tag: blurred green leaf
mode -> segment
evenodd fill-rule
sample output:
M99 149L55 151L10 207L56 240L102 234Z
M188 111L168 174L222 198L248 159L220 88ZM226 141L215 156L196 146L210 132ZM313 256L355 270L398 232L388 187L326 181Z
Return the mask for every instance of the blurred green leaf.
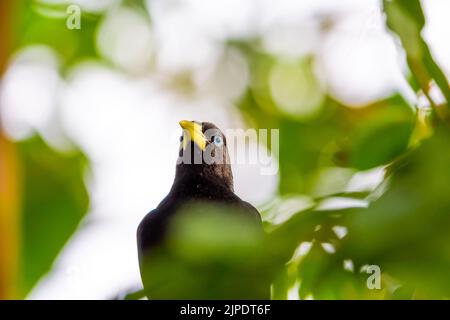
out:
M387 24L390 29L398 35L406 51L408 64L415 78L424 92L428 94L431 80L434 80L445 98L447 102L447 107L450 100L450 90L448 82L445 75L434 60L430 50L428 46L422 37L421 33L425 25L425 18L419 0L383 0L384 10L387 15Z
M46 5L39 3L35 3L31 0L27 0L28 5L24 5L22 10L19 28L21 36L16 44L20 49L31 45L46 45L55 50L62 59L64 68L86 58L93 58L98 57L96 46L95 37L98 24L100 20L100 16L95 16L81 15L81 30L76 29L72 30L67 28L66 23L68 15L66 12L67 5L62 5L55 6L59 13L55 17L43 15L39 8Z
M75 230L86 213L88 208L88 195L84 183L84 171L87 165L86 158L79 152L75 151L69 155L61 154L49 148L41 138L37 136L18 144L19 161L22 169L23 187L22 193L23 201L21 267L21 277L20 292L23 297L30 291L39 279L49 271L54 260Z
M450 172L447 167L450 162L450 133L447 128L438 128L434 136L424 141L420 147L410 153L403 161L403 165L397 168L390 177L390 187L384 194L367 209L361 209L350 224L349 236L345 238L344 253L351 256L361 263L375 263L381 267L382 272L386 272L403 282L409 287L415 288L425 297L449 297L450 269L450 241L448 229L450 222Z
M265 259L263 232L253 219L235 212L226 207L203 204L186 207L172 222L168 236L167 245L153 249L146 258L150 262L142 264L147 267L142 272L149 299L261 299L269 297L270 267Z
M273 279L271 295L271 299L276 300L286 300L288 297L288 293L289 289L293 286L296 280L296 276L290 276L286 267L282 267L284 268L280 268L278 272L276 273L276 277Z
M318 275L322 273L323 268L325 268L327 260L325 256L325 252L320 247L317 243L314 243L308 254L299 266L299 276L301 280L301 283L299 291L299 295L300 299L306 299L310 294L314 293L315 282L319 280Z
M201 205L190 208L186 208L188 212L180 215L173 223L171 230L171 237L169 241L169 245L173 246L173 250L196 263L201 263L206 259L223 263L232 264L245 262L249 252L256 252L261 249L262 234L259 226L255 224L252 218L242 217L224 208L207 205Z
M399 288L395 289L395 290L392 294L392 299L397 300L410 300L413 298L414 294L414 289L406 287L407 286L400 286Z
M360 170L364 170L387 164L406 151L414 128L415 119L412 111L403 99L399 97L394 97L379 103L372 107L374 111L371 116L361 120L349 137L350 151L349 159L351 166Z

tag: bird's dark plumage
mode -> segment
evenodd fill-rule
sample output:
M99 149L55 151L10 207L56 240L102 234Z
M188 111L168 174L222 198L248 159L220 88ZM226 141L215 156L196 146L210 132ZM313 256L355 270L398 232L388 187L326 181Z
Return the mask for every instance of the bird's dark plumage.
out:
M137 241L139 258L144 288L146 287L146 277L143 271L145 268L144 264L149 263L147 257L151 255L152 251L163 243L166 239L168 227L174 217L184 205L197 202L215 203L225 205L233 212L239 212L249 217L262 229L260 213L250 204L240 199L233 191L233 180L225 136L214 124L205 122L201 123L181 120L180 124L183 128L183 135L180 139L180 151L176 169L175 179L169 193L156 208L144 217L137 230ZM210 161L203 156L208 152L216 160ZM258 295L250 298L258 299L265 298ZM195 157L200 157L200 161L195 162Z

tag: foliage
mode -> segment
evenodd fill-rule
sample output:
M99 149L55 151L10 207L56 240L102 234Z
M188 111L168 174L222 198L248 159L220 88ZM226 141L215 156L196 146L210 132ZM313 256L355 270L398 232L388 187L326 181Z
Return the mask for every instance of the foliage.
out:
M448 105L450 98L448 80L435 61L427 44L421 35L426 21L419 0L384 0L383 4L387 26L403 47L412 79L411 86L418 96L424 93L433 109L425 118L398 93L357 109L349 107L335 100L321 85L314 72L316 57L310 55L289 61L261 49L257 39L232 41L224 45L243 54L250 67L250 82L243 96L236 101L237 110L251 127L280 129L279 178L277 197L262 210L266 232L264 238L246 221L230 216L226 208L200 207L188 209L173 224L167 245L151 257L154 261L144 273L157 292L152 298L215 298L219 297L246 298L255 293L248 288L256 288L259 294L272 283L272 299L285 299L289 297L325 299L375 299L450 298L450 243L449 239L450 211L450 138ZM0 158L12 172L17 165L18 176L13 179L19 193L0 206L0 213L9 212L15 222L13 242L8 248L19 253L16 292L8 297L24 297L51 267L54 260L88 211L88 197L83 177L88 162L79 150L67 156L54 151L37 136L28 141L16 142L12 151L0 144ZM95 33L102 18L101 14L83 16L84 30L72 32L60 27L65 20L42 17L33 6L25 6L19 26L21 37L15 45L19 48L34 44L45 44L55 49L63 59L63 73L80 60L87 58L99 59L95 45ZM368 170L383 170L384 180L374 189L348 190L345 185L354 174L363 174ZM372 290L367 287L368 265L378 265L382 273L381 288ZM358 206L336 209L323 205L337 199L358 200ZM439 105L430 95L432 85L437 86L446 102ZM0 258L0 273L7 274L6 264ZM307 205L290 207L301 199L307 199ZM132 5L130 0L121 5Z
M8 245L5 249L9 259L2 264L2 272L7 272L7 265L15 268L15 273L9 273L10 289L4 293L4 298L20 298L25 297L41 277L51 270L53 262L65 244L76 229L87 211L89 201L87 191L84 185L84 172L87 163L85 157L78 151L68 155L56 152L46 145L40 137L37 136L16 145L16 150L2 148L2 157L9 157L9 165L7 169L16 174L15 192L11 191L2 196L2 215L13 214L10 220L6 234L10 235L9 239L2 238ZM13 178L2 175L8 183ZM14 156L6 154L14 152Z
M428 47L421 35L422 30L425 25L425 18L421 8L420 1L416 0L411 1L405 0L388 1L384 0L384 8L387 14L387 24L391 30L395 32L399 37L406 51L408 64L416 82L430 100L431 104L436 104L429 95L430 85L430 81L434 80L447 102L450 101L450 91L447 79L434 60Z
M244 299L269 298L270 270L264 249L263 236L260 229L255 226L253 218L249 219L245 215L235 214L230 214L229 209L207 205L197 205L185 208L171 225L167 245L152 253L147 258L152 261L144 265L149 266L142 272L152 299Z
M84 175L88 165L85 156L78 150L74 149L68 154L55 151L37 134L32 137L14 144L5 140L0 129L0 161L2 165L0 175L3 185L0 199L1 229L2 233L0 237L2 252L0 259L0 298L24 298L42 277L50 271L54 261L87 212L89 200L84 180ZM20 12L22 19L13 19L15 28L13 34L22 36L12 40L14 47L19 47L38 43L52 45L59 44L59 48L65 48L69 50L61 53L67 54L67 61L76 57L83 57L82 51L73 49L66 45L70 35L64 33L65 28L55 28L55 21L50 19L39 19L29 0L5 8L5 14L16 14ZM81 41L73 41L68 43L76 44L78 48L91 48L92 37L85 37L86 34L78 39L84 39L85 45L78 46ZM62 34L55 34L54 30L62 30ZM3 47L8 46L2 43Z
M22 170L22 213L20 274L20 296L25 296L33 287L38 280L51 269L52 263L64 245L77 228L79 223L86 213L88 208L88 196L84 183L84 171L86 167L86 159L79 151L69 155L60 154L49 148L38 136L18 145L19 160Z

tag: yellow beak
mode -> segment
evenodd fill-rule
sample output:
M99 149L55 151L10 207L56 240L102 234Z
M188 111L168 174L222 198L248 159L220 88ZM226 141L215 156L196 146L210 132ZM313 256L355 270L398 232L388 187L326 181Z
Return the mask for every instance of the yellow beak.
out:
M193 121L183 120L179 122L179 123L183 130L183 149L185 149L188 142L188 141L192 141L197 144L199 148L203 151L206 149L206 139L202 131L202 125Z

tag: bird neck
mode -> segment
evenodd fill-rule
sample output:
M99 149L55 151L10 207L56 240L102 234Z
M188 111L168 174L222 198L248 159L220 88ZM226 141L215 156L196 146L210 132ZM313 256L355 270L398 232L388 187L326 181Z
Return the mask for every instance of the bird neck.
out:
M177 166L175 179L172 188L172 192L180 195L193 197L194 198L207 198L220 196L230 193L234 193L233 186L233 179L230 167L219 167L216 165L202 165L182 164Z

